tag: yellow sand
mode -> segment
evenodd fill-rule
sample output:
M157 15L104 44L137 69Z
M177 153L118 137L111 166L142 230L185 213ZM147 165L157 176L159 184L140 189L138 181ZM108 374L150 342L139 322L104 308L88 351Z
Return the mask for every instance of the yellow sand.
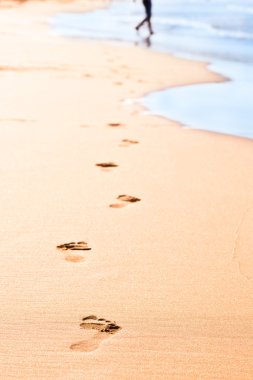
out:
M106 380L208 379L249 380L253 378L253 237L253 141L186 129L164 119L146 115L139 107L123 105L123 99L139 97L150 91L171 86L223 80L208 71L205 65L119 44L63 39L52 34L47 23L48 17L59 10L84 9L102 4L85 1L76 4L32 3L0 10L0 165L1 181L0 258L1 278L0 359L1 379ZM92 329L81 329L82 318L91 314L115 322L123 329L112 335ZM57 245L85 240L92 251L63 251L55 249ZM129 195L142 199L134 203L117 200L118 195ZM102 169L95 164L113 161L118 167ZM123 139L137 140L139 144L122 143Z

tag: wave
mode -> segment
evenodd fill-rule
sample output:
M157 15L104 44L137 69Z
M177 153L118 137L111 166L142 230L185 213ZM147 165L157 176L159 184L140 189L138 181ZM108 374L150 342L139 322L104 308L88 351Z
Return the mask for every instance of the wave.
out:
M156 23L161 25L165 25L173 27L180 27L189 28L197 30L205 31L213 35L216 35L227 38L241 39L245 39L252 40L253 38L253 34L249 33L239 30L229 30L220 25L214 25L203 22L181 18L167 18L157 16L155 19Z

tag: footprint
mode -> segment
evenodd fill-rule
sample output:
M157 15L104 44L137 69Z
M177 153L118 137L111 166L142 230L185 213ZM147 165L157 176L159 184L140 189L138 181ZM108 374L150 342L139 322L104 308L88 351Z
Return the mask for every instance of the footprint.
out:
M128 146L137 144L140 142L136 140L127 139L123 139L121 144L119 145L123 147L128 147Z
M91 249L86 242L82 241L79 242L75 243L76 242L67 243L57 246L57 248L65 253L65 260L71 262L75 263L80 262L85 260L85 257L82 255L78 254L74 254L68 251L84 251L91 250Z
M118 165L112 162L106 162L104 163L99 163L95 165L102 168L109 168L118 167Z
M133 196L125 195L120 195L116 198L122 201L127 202L134 203L139 201L142 200L138 198Z
M85 258L83 256L79 255L70 254L66 254L65 257L65 261L76 263L84 261Z
M121 123L117 122L113 123L108 123L107 125L110 127L122 127L123 125Z
M126 203L119 203L111 204L110 207L113 208L122 208L126 206L127 204L132 203L138 202L142 200L138 198L133 196L125 195L120 195L116 198L119 200Z
M112 322L103 318L98 318L94 315L89 315L91 316L84 317L80 326L82 329L91 331L94 330L94 333L91 337L89 333L86 340L80 341L71 345L70 348L71 350L85 352L90 352L96 350L99 346L102 341L110 336L115 334L121 330L121 327L116 324L116 322Z
M2 118L1 117L0 122L12 122L27 123L32 123L36 121L32 119L14 118Z
M127 204L121 203L116 203L114 204L110 204L110 206L108 207L113 208L122 208L127 206Z
M88 73L85 73L83 76L83 77L87 78L91 78L94 76Z
M58 249L67 250L91 250L90 246L89 248L87 243L83 241L79 241L81 242L75 242L67 243L57 246Z

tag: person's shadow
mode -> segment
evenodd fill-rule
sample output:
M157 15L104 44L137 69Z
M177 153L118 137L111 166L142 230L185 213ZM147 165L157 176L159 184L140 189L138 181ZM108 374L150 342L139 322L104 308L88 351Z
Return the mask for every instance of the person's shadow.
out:
M146 37L141 39L141 40L135 42L136 47L137 46L142 45L144 45L148 48L149 48L153 45L152 44L151 36L150 35Z
M152 44L151 38L150 34L149 36L143 39L143 43L149 48L150 48Z

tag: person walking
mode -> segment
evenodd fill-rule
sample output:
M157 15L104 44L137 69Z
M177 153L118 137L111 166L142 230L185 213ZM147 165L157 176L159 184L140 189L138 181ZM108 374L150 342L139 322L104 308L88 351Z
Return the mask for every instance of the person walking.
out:
M148 28L149 28L150 35L154 33L151 22L152 12L152 0L143 0L143 4L145 9L146 17L137 25L135 29L138 31L146 22L148 24Z

